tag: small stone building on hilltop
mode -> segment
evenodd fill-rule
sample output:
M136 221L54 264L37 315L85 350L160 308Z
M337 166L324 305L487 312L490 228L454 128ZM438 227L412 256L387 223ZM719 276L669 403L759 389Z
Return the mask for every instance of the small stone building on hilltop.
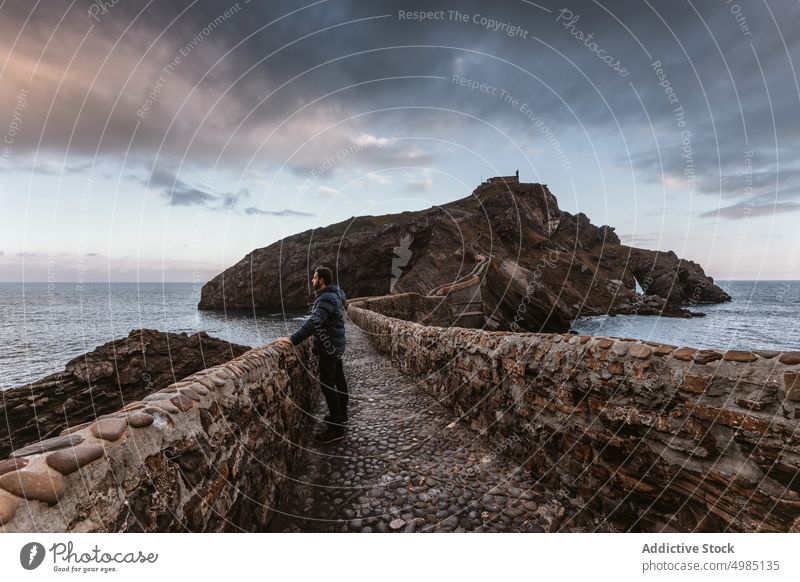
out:
M519 171L517 170L514 176L498 176L489 178L483 183L490 184L519 184Z

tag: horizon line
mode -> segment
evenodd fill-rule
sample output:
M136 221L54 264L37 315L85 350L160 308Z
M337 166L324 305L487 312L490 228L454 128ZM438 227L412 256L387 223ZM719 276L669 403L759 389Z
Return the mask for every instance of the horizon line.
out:
M86 281L82 282L70 281L54 281L40 280L18 281L0 281L0 284L63 284L85 285L86 284L140 284L145 283L150 284L154 283L169 284L187 284L201 285L210 281L210 279L202 282L184 281L147 280L115 281ZM793 279L769 279L765 278L761 279L714 279L714 283L735 281L738 282L775 282L800 281L800 277Z

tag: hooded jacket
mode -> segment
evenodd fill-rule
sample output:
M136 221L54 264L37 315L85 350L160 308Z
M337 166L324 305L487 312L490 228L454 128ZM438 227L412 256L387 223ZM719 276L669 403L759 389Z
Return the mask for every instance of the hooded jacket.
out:
M346 299L346 293L336 285L328 285L318 292L310 315L303 324L290 338L293 345L297 345L308 337L313 335L312 346L312 352L317 355L340 356L345 350L344 303Z

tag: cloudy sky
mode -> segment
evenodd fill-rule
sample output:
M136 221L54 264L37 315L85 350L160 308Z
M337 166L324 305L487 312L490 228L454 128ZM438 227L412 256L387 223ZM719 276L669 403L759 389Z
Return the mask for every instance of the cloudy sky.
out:
M0 0L0 281L203 281L248 253L287 235L359 215L422 209L468 195L483 177L519 171L523 181L547 183L565 211L586 213L595 224L611 224L625 243L669 251L701 263L717 279L800 279L800 81L800 4L796 0L687 2L683 0L532 2L526 0L414 2L321 0L316 2L85 0Z

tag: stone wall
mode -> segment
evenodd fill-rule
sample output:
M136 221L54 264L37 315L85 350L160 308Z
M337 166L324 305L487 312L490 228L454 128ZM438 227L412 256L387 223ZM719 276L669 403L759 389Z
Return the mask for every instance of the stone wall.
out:
M97 420L67 429L57 436L15 451L7 460L0 461L0 531L12 532L183 531L261 531L269 521L289 469L301 448L296 446L306 428L314 395L313 376L307 373L310 355L306 344L295 347L273 344L247 352L226 363L201 371Z
M378 296L348 300L347 305L357 302L363 308L383 314L387 316L417 322L425 325L440 326L447 326L451 324L453 316L447 297L424 296L416 293L404 293L402 294Z
M350 318L367 332L374 345L407 373L418 378L421 386L530 469L531 484L540 481L584 500L586 511L599 515L622 531L800 531L800 353L700 350L621 338L499 332L426 326L386 316L403 310L390 307L390 298L377 305L385 315L372 310L376 303L354 300L347 305Z

